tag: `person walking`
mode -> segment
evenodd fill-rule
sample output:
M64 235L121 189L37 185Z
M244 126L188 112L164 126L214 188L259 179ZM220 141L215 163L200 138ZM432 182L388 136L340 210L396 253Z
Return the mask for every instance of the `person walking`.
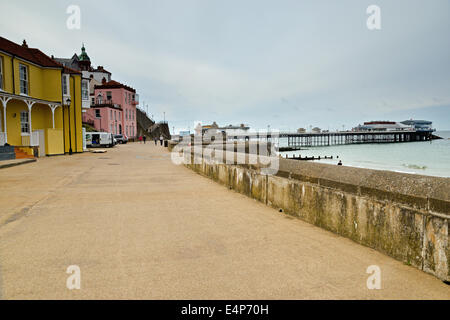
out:
M156 147L157 145L157 137L154 137L154 141Z
M147 138L144 134L143 139L144 145L146 142L146 138Z
M138 138L140 143L142 143L143 139L141 134L139 137L140 138Z
M160 135L160 144L162 147L163 143L163 137L164 136Z

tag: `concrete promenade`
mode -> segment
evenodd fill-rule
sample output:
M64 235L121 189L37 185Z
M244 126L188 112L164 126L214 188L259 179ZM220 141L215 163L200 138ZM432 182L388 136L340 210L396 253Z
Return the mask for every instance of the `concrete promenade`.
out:
M0 299L450 299L450 287L434 277L373 250L281 213L245 196L230 190L184 167L173 165L167 150L152 143L143 144L135 143L116 147L103 154L89 153L40 159L36 162L22 166L0 169ZM368 290L366 268L377 264L381 269L381 290ZM81 270L81 290L68 290L66 268L77 264Z

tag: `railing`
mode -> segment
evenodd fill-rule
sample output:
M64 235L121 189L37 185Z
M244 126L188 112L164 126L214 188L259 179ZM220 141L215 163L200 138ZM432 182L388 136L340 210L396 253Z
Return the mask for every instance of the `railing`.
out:
M95 104L90 106L93 107L112 107L120 109L122 109L121 105L119 104L114 103L112 102L114 101L110 100L97 99L99 98L95 99Z

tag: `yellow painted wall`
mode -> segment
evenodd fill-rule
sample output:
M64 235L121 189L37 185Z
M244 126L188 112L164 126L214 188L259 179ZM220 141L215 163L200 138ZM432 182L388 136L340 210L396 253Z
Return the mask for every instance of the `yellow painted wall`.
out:
M71 75L70 80L70 85L71 103L70 108L64 106L64 123L65 152L69 152L71 147L72 152L83 152L82 133L82 119L81 86L81 75ZM70 133L71 138L69 141L69 134ZM70 123L70 129L68 128Z
M81 75L71 75L70 80L70 84L71 104L70 108L66 107L59 107L55 109L55 129L60 129L62 142L62 148L63 152L58 152L61 148L61 142L56 131L47 129L53 129L52 116L51 108L47 105L37 103L33 105L31 121L32 130L44 129L46 133L46 148L49 154L58 154L69 151L71 143L73 152L83 152L82 141L82 126ZM11 56L0 53L3 64L3 91L18 95L20 94L19 63L27 66L28 70L29 96L33 98L54 102L61 102L62 98L62 83L61 79L62 73L62 69L53 69L43 68L15 57L13 65ZM10 145L21 146L26 139L22 139L20 123L20 111L26 111L29 109L23 101L12 99L7 106L7 130L8 142ZM13 88L13 66L14 68L14 80L15 88ZM69 139L69 131L71 135L71 139ZM3 123L3 116L1 120Z
M61 129L46 129L45 134L46 154L49 155L55 155L64 154L64 149L63 130Z
M2 53L0 53L0 58L2 59L3 65L3 90L7 92L12 93L12 74L11 57L8 56Z
M7 131L8 143L11 145L18 146L22 145L21 129L20 120L20 115L21 111L28 111L28 107L24 102L16 100L11 100L7 106L7 110L6 114L7 118L6 123L7 121Z

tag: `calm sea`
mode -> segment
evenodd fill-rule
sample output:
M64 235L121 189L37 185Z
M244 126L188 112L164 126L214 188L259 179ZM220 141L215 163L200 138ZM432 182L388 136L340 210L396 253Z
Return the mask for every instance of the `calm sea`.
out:
M434 133L444 139L438 140L419 142L375 144L346 145L323 147L315 147L307 148L297 151L280 153L283 157L287 154L292 157L292 154L304 156L334 156L334 160L316 160L321 163L337 164L340 158L344 166L348 166L400 172L425 175L445 177L450 177L450 131L439 131ZM287 139L280 139L280 146L287 146ZM339 155L339 159L335 158Z

